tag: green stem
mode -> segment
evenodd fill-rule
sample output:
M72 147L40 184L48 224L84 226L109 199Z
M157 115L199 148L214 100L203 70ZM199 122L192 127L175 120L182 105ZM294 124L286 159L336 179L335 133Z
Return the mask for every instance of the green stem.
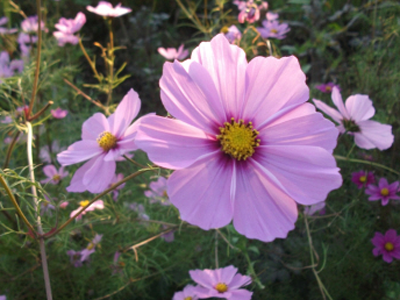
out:
M335 159L345 161L357 163L360 163L369 165L381 168L391 172L397 175L400 175L400 172L398 172L393 169L378 163L373 162L365 160L348 158L342 156L336 155L334 155Z
M264 289L265 287L261 282L258 277L254 269L251 261L249 256L247 252L243 252L244 255L248 263L250 272L253 276L253 278L255 282L259 287L260 289Z
M8 166L9 162L11 158L12 151L20 134L20 131L17 131L17 132L14 136L8 148L5 161L3 165L3 169L6 169Z
M108 96L106 105L107 107L110 105L112 97L114 76L114 58L115 60L114 51L114 39L112 27L112 18L108 18L108 24L110 41L109 45L108 54L108 58L105 62L109 64L108 85Z
M92 69L92 72L93 70L95 76L99 82L100 84L102 80L95 67L95 65L87 53L84 47L81 39L79 39L79 44L82 51L85 57Z

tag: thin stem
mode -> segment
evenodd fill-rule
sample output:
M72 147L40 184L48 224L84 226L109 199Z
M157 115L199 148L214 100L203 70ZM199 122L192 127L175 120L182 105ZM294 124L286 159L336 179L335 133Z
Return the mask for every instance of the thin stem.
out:
M5 161L3 165L3 169L6 169L8 166L9 162L11 158L12 151L15 145L20 134L20 131L17 131L17 132L14 136L8 148Z
M249 267L249 269L252 275L254 280L256 284L257 283L260 288L260 289L264 289L265 287L261 282L258 277L255 271L249 256L248 253L244 253L244 255L248 263Z
M26 122L28 128L27 149L28 162L30 179L32 183L31 189L33 197L36 214L38 231L39 236L43 234L40 214L38 213L39 209L39 204L36 187L34 183L35 183L35 179L33 163L32 146L33 133L32 126L30 122ZM50 279L47 262L47 258L46 253L44 241L43 237L39 237L39 242L41 257L42 265L44 276L45 285L47 300L52 300L52 295Z
M142 168L146 168L148 166L145 166L128 157L125 155L123 155L124 158L129 161L133 164Z
M215 261L216 269L220 268L219 267L218 252L218 231L215 231Z
M82 51L85 57L89 63L93 71L95 76L100 83L102 81L100 76L97 71L93 62L87 53L82 43L82 41L83 40L79 39L79 44Z
M391 172L397 175L400 175L400 172L398 172L393 169L381 164L372 162L370 161L358 159L348 158L342 156L336 155L333 156L338 160L349 161L349 162L360 163L369 165L381 168Z
M52 101L48 101L48 102L41 110L31 117L29 117L28 121L32 121L36 119L46 111L54 102Z
M82 91L77 87L69 81L68 80L64 78L63 80L77 92L77 93L81 95L88 100L105 111L106 111L106 108L99 102L93 99Z
M112 18L108 18L109 36L110 40L108 52L108 60L105 62L109 64L108 85L108 96L106 105L107 107L110 105L112 97L114 76L114 57L115 59L114 52L114 39L112 27Z

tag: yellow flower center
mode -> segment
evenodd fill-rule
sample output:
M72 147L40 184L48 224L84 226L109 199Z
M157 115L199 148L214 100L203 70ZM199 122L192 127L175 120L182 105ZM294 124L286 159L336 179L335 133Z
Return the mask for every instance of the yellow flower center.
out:
M58 174L55 175L51 178L55 181L59 181L61 178L62 177Z
M101 148L103 148L104 151L108 151L116 147L117 143L117 138L109 132L108 131L104 131L106 132L101 133L97 139L98 140L96 140Z
M216 136L219 141L221 145L221 149L224 153L228 154L239 161L241 160L245 160L253 155L255 151L254 149L259 146L260 139L255 139L259 133L257 130L253 129L252 122L245 124L243 120L239 120L239 122L235 122L234 118L231 118L231 122L225 122L224 127L220 127L220 135Z
M166 198L168 198L168 196L167 191L163 191L162 196Z
M220 32L225 34L229 32L229 28L227 26L223 26L225 27L222 27Z
M79 201L79 205L82 207L83 207L87 206L90 202L91 201L85 200L80 202Z
M365 176L360 176L359 181L363 183L366 182L367 177Z
M331 91L332 89L332 87L330 86L325 86L325 90L327 91Z
M224 283L219 283L214 287L219 293L223 293L227 291L228 290L228 286Z
M275 29L271 29L271 31L272 33L277 34L278 32L279 31Z
M192 300L192 297L189 296L189 297L184 298L184 300Z
M382 188L380 192L381 195L384 196L388 196L389 194L389 190L386 188Z
M384 248L388 251L392 251L394 249L394 245L390 242L386 242L388 243L385 243Z
M91 242L90 242L87 247L87 250L89 250L93 249L95 245Z

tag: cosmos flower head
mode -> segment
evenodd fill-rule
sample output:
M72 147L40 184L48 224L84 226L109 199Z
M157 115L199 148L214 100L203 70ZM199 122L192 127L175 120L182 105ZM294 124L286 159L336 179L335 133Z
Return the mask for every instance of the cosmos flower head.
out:
M372 252L374 256L382 255L384 262L391 263L395 259L400 259L400 237L394 229L389 229L384 235L379 232L375 232L374 238L370 240L375 247Z
M351 177L352 182L356 184L359 189L364 188L362 187L367 187L371 184L375 182L374 174L371 172L360 170L360 171L352 173L352 179Z
M273 21L278 19L279 18L279 14L278 13L268 12L266 14L266 19L269 21Z
M96 7L88 6L86 7L88 11L99 15L105 17L113 17L111 18L119 17L126 14L131 12L132 10L131 9L126 7L122 7L120 2L115 8L114 8L111 3L110 3L106 1L100 1Z
M70 258L70 262L75 266L73 267L81 267L83 264L81 260L82 255L81 252L82 251L69 250L68 249L67 254Z
M271 38L275 38L280 40L285 38L287 33L290 31L289 25L286 23L279 23L279 21L275 20L271 21L267 20L265 20L261 23L263 27L257 27L257 31L260 33L261 37L267 39Z
M320 215L324 215L325 213L325 209L326 203L327 202L323 201L322 202L314 204L310 206L306 206L304 209L304 214L308 216L312 216L318 212L319 212Z
M86 22L86 15L79 11L75 18L76 19L67 19L62 17L55 26L59 30L54 32L53 33L54 37L58 40L58 45L62 47L67 43L72 43L70 44L76 45L79 41L79 37L74 35L75 33L79 31Z
M47 215L52 216L52 211L56 209L55 206L50 203L50 199L45 194L44 196L45 200L41 201L40 210L40 215L49 214Z
M333 109L323 102L317 99L313 99L315 106L326 114L330 116L335 122L339 124L338 128L341 133L345 133L354 136L355 144L362 149L372 149L377 148L380 150L384 150L390 148L393 143L394 137L392 133L392 126L376 122L376 121L368 120L373 117L375 112L372 102L367 95L356 94L348 97L344 105L339 89L333 86L332 95L332 100L338 110Z
M43 172L47 177L46 179L39 181L43 184L45 184L49 183L54 185L58 184L61 180L62 179L69 175L69 172L65 171L64 172L64 167L60 167L59 171L54 165L47 165L43 168Z
M332 83L334 82L329 82L329 83L318 85L314 87L324 93L331 93L334 87L336 87L340 92L340 86L336 84Z
M240 41L242 34L238 28L234 25L231 25L229 28L225 26L225 27L222 28L221 32L225 34L225 36L231 44L235 44L233 43Z
M400 198L397 194L399 191L399 181L396 181L391 184L389 184L386 178L381 178L379 181L378 186L373 185L371 184L366 188L365 193L370 196L368 200L370 201L374 201L381 200L382 206L386 206L389 202L389 200L400 200Z
M196 294L196 287L192 285L188 284L190 285L184 286L186 287L182 290L184 291L176 292L174 295L172 299L173 300L197 300L199 299Z
M86 248L81 251L81 262L88 261L91 254L92 254L95 252L96 248L101 241L103 236L102 234L96 234L92 241L88 244Z
M0 85L2 82L1 78L8 78L14 76L14 75L17 70L20 74L23 70L24 66L24 62L21 60L11 60L10 62L10 57L8 53L9 52L3 51L1 52L0 53Z
M144 193L147 198L149 198L149 202L152 203L159 203L166 206L171 205L171 204L168 198L167 191L167 179L164 177L160 176L157 180L158 181L152 181L149 186L150 190L145 191Z
M65 118L68 113L68 111L66 110L64 110L59 107L57 109L53 110L51 110L51 113L53 117L57 119L61 119Z
M8 23L8 18L6 17L1 17L0 20L0 34L12 34L17 32L19 30L15 28L12 29L9 29L5 27L2 27Z
M159 53L161 55L167 59L168 60L173 60L177 59L178 60L182 60L186 58L188 56L189 52L187 49L184 49L184 45L182 43L178 49L172 48L165 48L159 47L157 50Z
M324 201L330 191L341 186L342 180L331 152L335 149L338 132L333 123L327 120L308 103L309 91L298 61L295 57L276 58L272 57L257 57L248 63L244 50L232 44L220 33L209 42L202 42L192 53L191 58L183 62L165 63L160 81L161 99L166 109L174 118L168 118L152 115L142 116L136 140L138 147L147 152L149 159L161 167L175 170L167 180L167 193L171 202L179 209L181 219L205 230L223 227L232 222L237 231L249 238L254 238L264 241L271 241L278 237L283 238L293 229L298 213L296 203L310 205Z
M104 202L101 200L96 200L87 208L79 215L76 217L76 221L82 219L82 216L91 211L93 211L97 209L100 210L104 209ZM89 204L89 200L79 201L79 207L75 210L71 212L70 217L71 218L72 218L80 211L82 207L84 207Z
M38 16L36 15L32 16L30 16L21 22L21 28L23 32L28 33L37 33L39 24L38 21ZM43 21L41 21L41 30L47 32L48 32L48 30L45 26L45 25Z
M260 5L258 5L253 1L255 0L242 1L236 0L232 2L234 3L233 4L237 5L240 12L238 16L238 19L239 23L243 23L246 21L249 23L253 23L259 20L260 18L260 10L264 9L268 9L268 3L264 1L262 1Z

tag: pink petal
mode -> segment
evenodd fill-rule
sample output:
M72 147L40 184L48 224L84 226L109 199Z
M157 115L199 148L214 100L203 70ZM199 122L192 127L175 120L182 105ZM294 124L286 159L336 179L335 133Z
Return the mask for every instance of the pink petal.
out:
M367 95L363 95L357 94L349 97L346 101L345 105L348 112L351 117L351 119L355 121L357 123L360 121L367 120L371 118L375 113L375 110L373 106L372 102Z
M190 270L189 272L191 279L203 287L210 288L208 289L213 289L214 285L217 284L214 272L214 270L207 269L203 270Z
M375 121L368 120L364 121L357 122L361 132L357 133L354 133L355 138L355 142L358 147L365 149L370 149L377 148L380 150L384 150L389 148L392 146L394 139L392 132L392 126L384 124L381 124Z
M85 173L83 179L83 183L87 188L88 191L92 193L99 193L105 190L109 185L112 179L115 174L116 165L115 161L110 161L108 162L104 161L104 155L99 155L96 159L94 163L90 169Z
M181 215L181 219L197 226L205 230L222 227L226 225L232 220L233 210L231 199L231 184L233 169L233 161L229 158L223 157L219 150L210 154L189 167L182 170L175 171L168 180L167 185L167 193L172 203L178 208Z
M343 118L343 116L336 110L332 108L323 102L319 100L315 99L313 99L313 101L316 107L332 118L335 122L340 123Z
M286 192L297 202L304 205L311 205L325 200L329 192L342 186L342 179L339 170L336 166L336 162L332 155L327 151L319 147L306 146L278 145L258 146L254 159L269 171L278 181Z
M136 137L136 145L147 153L151 161L165 168L172 169L179 169L188 167L201 157L215 151L219 150L218 143L202 131L185 123L177 120L151 115L140 118L140 123L139 131Z
M157 50L159 53L161 55L167 59L170 60L174 58L173 54L172 54L165 49L166 48L159 47Z
M229 297L229 300L250 300L252 297L253 292L247 291L249 290L241 289L239 290L235 290L231 292L231 297Z
M139 111L141 106L141 102L137 93L132 89L131 88L127 94L124 97L120 103L117 107L114 116L113 125L111 129L111 132L115 137L120 138L124 135L125 131L129 126L137 115Z
M397 236L397 234L396 230L392 229L389 229L385 234L386 241L389 242L394 242L396 240Z
M387 252L383 252L382 254L383 256L383 260L388 263L391 263L393 261L393 257L388 253Z
M47 177L51 178L58 174L57 170L54 165L47 165L43 168L43 172Z
M243 119L253 121L256 128L260 128L266 120L281 110L287 107L299 105L307 101L309 97L309 90L305 82L306 78L300 67L298 60L294 56L278 59L271 57L264 58L262 57L256 57L250 62L246 71L246 91L243 109Z
M87 186L83 184L83 178L86 172L92 167L95 162L97 158L95 157L90 160L83 165L76 171L71 180L70 185L65 189L69 192L83 192L87 190Z
M215 271L218 275L218 277L219 281L226 284L230 287L230 284L236 273L237 273L238 269L231 265L223 268L216 269Z
M243 286L249 285L252 281L251 277L239 274L236 274L230 283L229 286L230 289L237 289Z
M251 239L257 239L268 243L276 238L285 238L290 230L294 229L294 224L297 218L297 206L294 200L277 187L260 169L260 165L251 158L244 163L237 166L237 184L235 201L234 206L234 216L233 221L235 229L240 233Z
M109 123L108 122L106 117L101 113L95 113L95 114L84 122L82 126L82 132L81 136L82 140L92 140L96 141L100 134L106 131L110 131Z
M223 34L218 34L209 42L203 42L196 48L192 51L191 59L199 63L205 68L211 76L219 96L223 104L227 119L228 120L232 117L237 118L243 104L245 76L247 64L245 52L239 47L230 44Z
M65 166L81 162L87 160L100 154L103 152L103 149L99 146L97 142L92 140L85 140L76 142L68 147L68 149L58 154L57 155L58 162L62 165Z
M351 118L351 117L344 105L339 89L337 87L333 87L331 96L333 101L333 102L338 109L341 114L345 119L350 120Z

